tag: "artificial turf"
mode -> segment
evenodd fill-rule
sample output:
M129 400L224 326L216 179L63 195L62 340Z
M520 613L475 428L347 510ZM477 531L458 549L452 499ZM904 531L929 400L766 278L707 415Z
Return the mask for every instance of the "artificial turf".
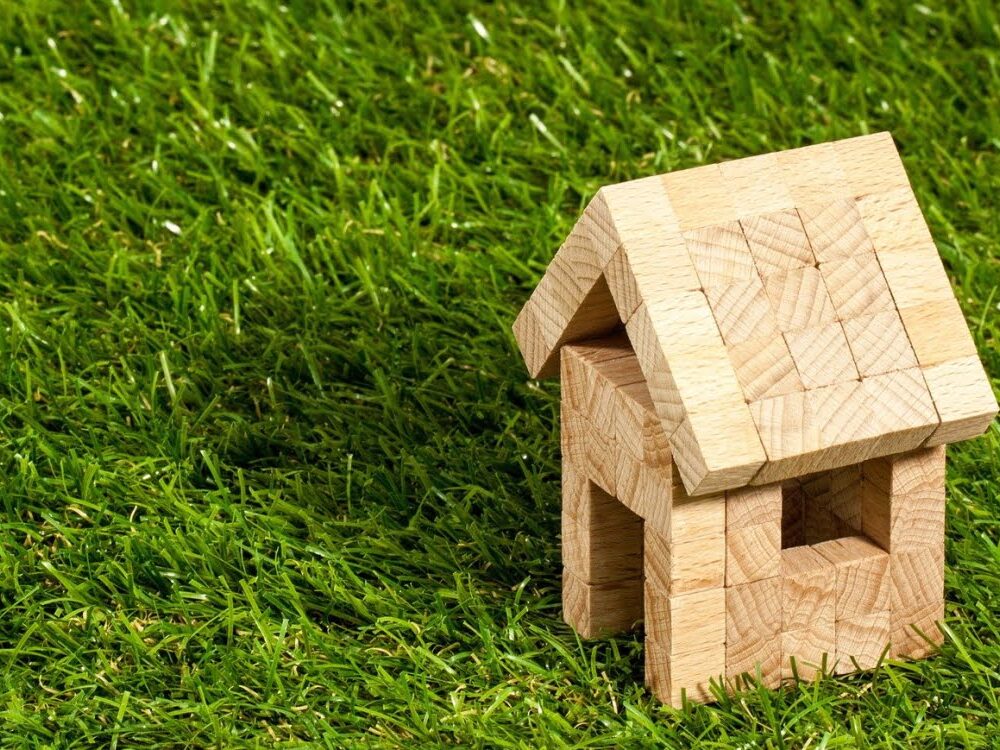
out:
M997 317L1000 277L1000 12L989 3L679 2L647 7L608 2L486 5L304 2L26 2L0 6L0 745L58 747L408 746L525 747L995 747L1000 726L1000 430L949 450L946 644L933 660L885 664L874 673L722 698L714 707L663 708L644 691L639 637L582 642L560 620L558 384L527 379L509 324L587 199L604 183L887 128L893 132L989 372L1000 373Z

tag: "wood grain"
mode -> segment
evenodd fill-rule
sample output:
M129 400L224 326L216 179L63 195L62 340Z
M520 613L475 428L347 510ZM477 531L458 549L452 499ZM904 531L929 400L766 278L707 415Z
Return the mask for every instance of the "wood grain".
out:
M765 291L776 317L780 329L785 333L836 321L836 314L821 274L817 268L809 266L774 274L764 280Z
M864 377L888 373L917 366L917 361L897 310L893 309L873 314L854 317L843 321L843 327L850 350L860 376Z
M858 379L858 371L842 326L839 322L786 333L784 337L799 377L805 389L810 389Z
M889 554L861 535L835 539L815 545L813 549L831 563L835 571L835 617L839 620L846 617L855 617L874 611L889 610L890 600Z
M705 292L724 342L728 346L737 345L752 339L771 339L779 334L776 318L772 312L762 284L759 278L755 277L749 280L735 283L725 286L708 287Z
M794 208L794 201L784 181L782 168L775 153L767 153L740 159L720 163L720 169L727 188L731 193L731 199L737 218L781 211Z
M839 320L848 320L855 317L896 310L895 304L875 253L865 253L842 259L821 263L819 268Z
M763 277L801 267L814 265L816 261L798 214L794 209L744 217L740 223L758 272Z
M808 546L786 548L781 551L780 575L782 580L782 629L787 631L809 628L813 623L829 621L831 628L835 618L835 567L814 549Z
M804 390L804 385L785 340L779 335L771 338L752 339L728 348L729 358L747 403L780 395Z
M841 619L836 622L836 656L833 670L835 674L846 674L860 670L869 670L875 668L883 656L888 654L890 641L891 614L889 610L877 610Z
M864 227L862 218L854 199L841 197L825 202L799 205L798 212L817 262L823 263L867 253L874 252L874 246Z
M562 585L564 620L583 638L593 638L630 631L643 615L643 595L641 578L632 579L605 584L587 584L564 568Z
M909 182L902 163L889 132L880 132L875 134L860 136L833 142L839 162L854 196L858 196L901 188L909 188Z
M713 535L671 542L665 535L647 527L644 538L645 575L647 583L668 594L676 595L724 587L726 564L726 537L721 533Z
M964 316L956 300L952 298L899 309L901 319L920 366L925 368L951 360L975 356L977 352Z
M734 221L685 232L684 237L688 252L694 265L702 287L706 289L714 287L725 287L735 283L750 281L757 279L757 272L745 237L739 223Z
M726 677L733 678L748 673L755 678L759 675L763 684L774 688L780 681L781 641L781 579L774 577L768 579L726 587Z
M926 445L931 446L954 442L977 436L986 431L998 413L998 405L988 378L977 355L950 360L924 368L922 372L941 423L926 441Z

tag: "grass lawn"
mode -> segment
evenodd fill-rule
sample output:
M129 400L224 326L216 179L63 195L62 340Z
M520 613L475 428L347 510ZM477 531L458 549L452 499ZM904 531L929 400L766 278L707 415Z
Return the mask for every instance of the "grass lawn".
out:
M989 371L1000 375L1000 105L1000 11L988 2L832 4L827 2L673 3L657 10L608 2L450 6L316 2L26 2L0 4L0 745L58 747L407 746L524 747L996 747L1000 726L1000 430L949 451L946 644L935 659L677 710L660 706L642 688L642 648L636 636L582 643L560 619L558 383L528 380L509 326L586 199L603 183L886 128L893 132Z

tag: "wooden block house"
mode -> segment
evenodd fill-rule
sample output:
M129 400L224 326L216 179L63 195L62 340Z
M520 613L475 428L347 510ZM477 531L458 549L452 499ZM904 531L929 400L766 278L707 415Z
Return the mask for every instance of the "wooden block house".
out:
M881 133L664 174L602 188L591 201L515 321L514 333L532 377L561 377L563 603L565 619L585 638L645 625L646 682L662 701L710 700L709 680L731 684L748 674L774 686L783 679L872 668L882 657L925 656L939 640L944 597L945 444L982 434L997 414L997 402L890 134Z

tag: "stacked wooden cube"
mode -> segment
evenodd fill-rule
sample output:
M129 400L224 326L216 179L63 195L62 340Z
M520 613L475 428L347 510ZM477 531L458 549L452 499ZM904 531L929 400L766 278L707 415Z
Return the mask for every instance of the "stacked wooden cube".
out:
M621 335L564 348L562 359L564 617L584 638L625 631L644 622L647 683L663 701L678 704L683 691L692 700L711 700L710 680L737 687L747 674L773 686L785 679L813 677L819 669L838 674L874 667L884 655L896 658L924 656L941 635L934 623L943 617L944 447L924 449L776 483L693 497L686 493L629 341Z

